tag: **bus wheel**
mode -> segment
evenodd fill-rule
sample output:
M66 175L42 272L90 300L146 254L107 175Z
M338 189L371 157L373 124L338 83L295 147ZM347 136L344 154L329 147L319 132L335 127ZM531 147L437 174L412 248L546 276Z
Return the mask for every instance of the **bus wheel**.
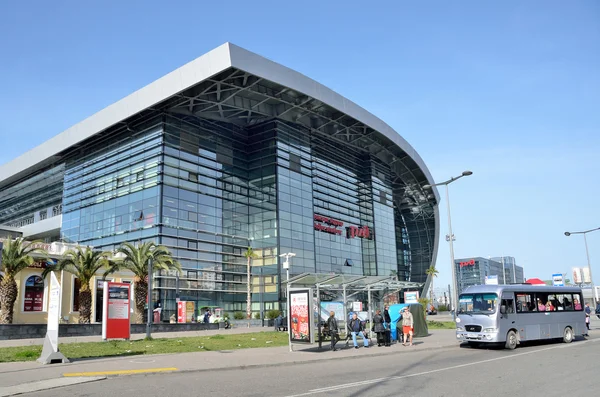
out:
M563 338L563 342L566 343L570 343L573 341L573 337L574 338L572 329L570 327L566 327L564 331Z
M505 346L505 348L512 350L514 350L517 346L517 336L515 332L511 330L507 334Z

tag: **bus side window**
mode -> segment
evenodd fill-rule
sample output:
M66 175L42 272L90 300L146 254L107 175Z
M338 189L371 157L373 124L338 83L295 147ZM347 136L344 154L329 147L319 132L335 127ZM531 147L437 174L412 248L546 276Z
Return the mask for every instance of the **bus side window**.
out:
M504 307L507 314L514 313L514 303L513 299L502 299L502 306Z
M572 294L563 294L562 297L562 304L563 310L568 311L572 311L574 310L573 303L573 298Z
M537 311L537 308L534 302L532 294L528 293L516 293L516 303L517 309L516 309L518 313L526 312Z

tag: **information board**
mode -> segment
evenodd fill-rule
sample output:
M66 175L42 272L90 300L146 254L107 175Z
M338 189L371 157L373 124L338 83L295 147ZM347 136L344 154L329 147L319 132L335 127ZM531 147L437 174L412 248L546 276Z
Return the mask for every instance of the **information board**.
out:
M130 284L111 282L104 282L104 290L103 288L104 297L103 302L104 306L103 311L102 334L103 340L114 339L130 339Z

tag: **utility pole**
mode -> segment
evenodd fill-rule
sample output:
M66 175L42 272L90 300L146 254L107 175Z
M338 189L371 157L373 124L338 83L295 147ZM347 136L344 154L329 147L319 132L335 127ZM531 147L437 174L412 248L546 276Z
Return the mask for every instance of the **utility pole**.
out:
M147 315L146 334L146 338L149 339L151 338L151 329L153 317L152 292L153 267L153 260L151 257L148 261L148 280L147 287L148 285L147 298Z

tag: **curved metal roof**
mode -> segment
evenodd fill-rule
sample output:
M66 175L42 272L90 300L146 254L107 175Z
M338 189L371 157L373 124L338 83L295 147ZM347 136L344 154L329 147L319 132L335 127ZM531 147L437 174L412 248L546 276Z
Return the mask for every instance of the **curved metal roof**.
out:
M434 185L434 180L422 159L410 144L388 125L366 110L330 89L300 73L230 43L226 43L102 110L6 164L0 166L0 188L27 177L47 167L61 163L68 156L74 153L85 142L126 129L149 113L164 112L186 117L201 117L208 120L246 126L270 119L277 119L300 125L315 134L321 134L359 151L365 152L390 167L396 207L400 210L408 230L411 256L409 271L415 282L425 282L425 271L437 258L439 221L437 204L440 199L436 188L431 191L423 189L424 184Z
M230 68L240 69L248 73L277 83L330 106L357 120L383 135L405 152L423 172L429 184L435 183L422 159L412 146L387 124L366 110L319 83L298 72L230 43L226 43L222 45L100 111L13 160L0 166L0 184L17 175L48 162L65 150L104 130L201 82ZM440 198L435 190L436 200Z

